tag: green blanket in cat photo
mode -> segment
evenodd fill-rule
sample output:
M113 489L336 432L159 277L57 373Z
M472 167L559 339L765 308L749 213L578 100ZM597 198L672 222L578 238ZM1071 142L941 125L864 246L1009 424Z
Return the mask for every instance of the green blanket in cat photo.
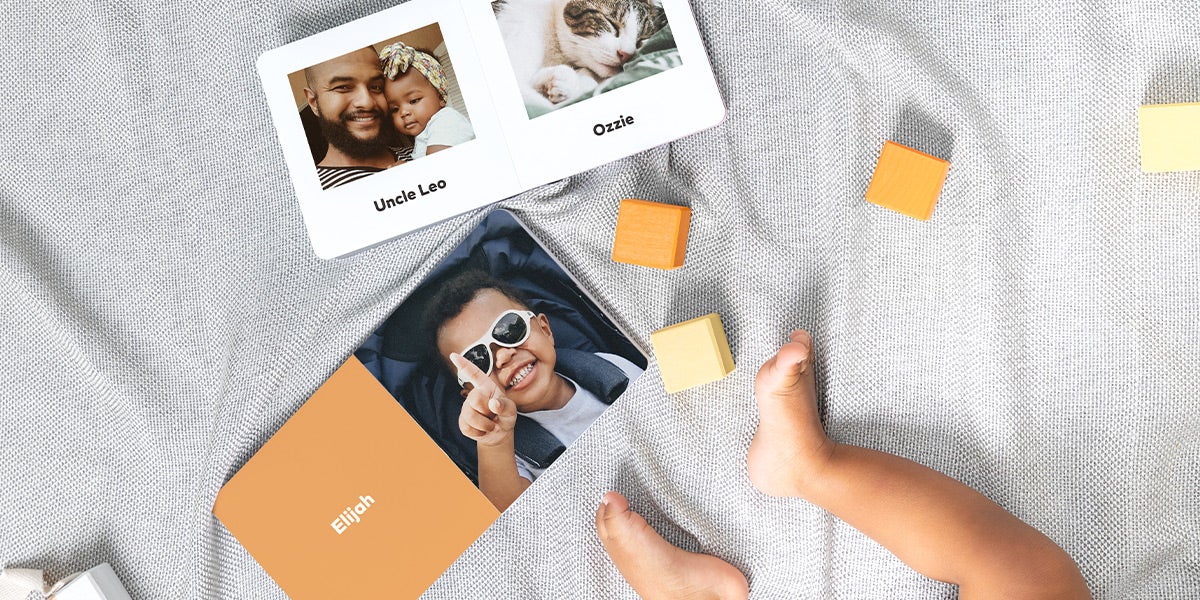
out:
M257 62L265 95L315 254L323 258L343 257L429 225L542 185L711 127L723 121L725 108L687 0L414 0L263 53Z

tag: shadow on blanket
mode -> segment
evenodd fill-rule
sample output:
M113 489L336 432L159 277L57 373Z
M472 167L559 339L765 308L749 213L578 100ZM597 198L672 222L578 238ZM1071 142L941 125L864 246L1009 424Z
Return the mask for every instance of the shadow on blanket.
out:
M949 129L929 113L907 101L900 110L891 139L898 143L950 162L955 144L954 134Z
M1162 57L1158 66L1149 80L1143 98L1142 104L1167 104L1196 102L1200 97L1200 55L1180 50Z

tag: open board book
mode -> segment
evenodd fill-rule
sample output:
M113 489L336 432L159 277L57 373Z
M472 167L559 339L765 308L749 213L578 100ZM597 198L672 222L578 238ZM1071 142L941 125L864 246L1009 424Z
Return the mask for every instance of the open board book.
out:
M263 87L314 250L323 259L345 256L413 230L718 124L726 112L687 0L623 0L617 3L581 0L414 0L264 53L257 62Z

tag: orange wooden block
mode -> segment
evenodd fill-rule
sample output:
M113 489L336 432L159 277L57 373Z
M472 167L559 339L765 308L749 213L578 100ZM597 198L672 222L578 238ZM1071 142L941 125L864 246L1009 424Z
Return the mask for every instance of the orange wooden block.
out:
M690 222L690 208L635 199L625 199L620 203L612 253L612 261L664 269L674 269L683 265Z
M931 216L948 173L949 162L891 141L885 141L873 176L865 195L867 201L921 220L928 220Z

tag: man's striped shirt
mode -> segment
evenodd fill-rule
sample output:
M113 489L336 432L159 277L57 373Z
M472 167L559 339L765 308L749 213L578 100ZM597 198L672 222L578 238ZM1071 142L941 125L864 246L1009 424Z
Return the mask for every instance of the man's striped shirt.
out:
M379 168L369 167L330 167L318 166L317 171L322 189L329 189L340 186L384 170Z
M379 168L369 167L329 167L317 166L318 174L322 188L326 190L331 188L340 186L384 170ZM394 158L398 161L412 161L412 146L406 147L395 147L389 148Z

